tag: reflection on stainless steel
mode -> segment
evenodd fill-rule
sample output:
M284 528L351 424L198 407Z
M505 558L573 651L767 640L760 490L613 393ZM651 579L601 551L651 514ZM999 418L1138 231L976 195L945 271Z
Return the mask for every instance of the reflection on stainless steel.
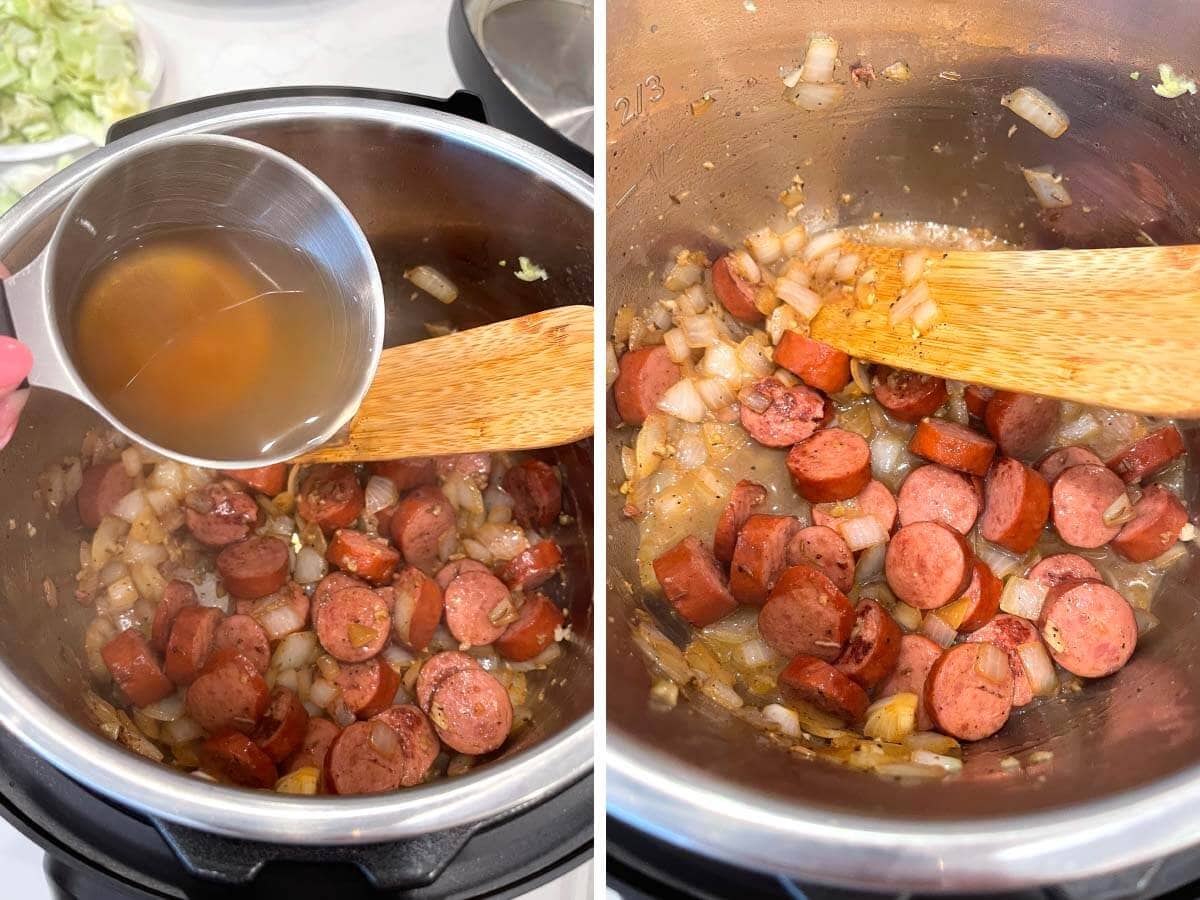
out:
M388 840L497 816L549 796L590 769L592 749L591 572L592 469L590 441L554 451L565 474L564 502L578 518L563 537L570 575L574 645L552 682L542 679L533 723L499 759L466 776L392 794L351 798L294 798L213 785L139 758L94 733L79 700L87 676L80 656L80 633L92 611L66 600L52 613L40 598L43 575L56 575L60 597L71 597L80 535L63 522L48 520L33 494L36 476L47 463L77 452L83 431L100 420L63 394L35 390L18 433L0 457L0 490L8 516L23 527L0 534L0 722L40 754L90 788L148 814L230 836L299 844L349 844ZM27 264L43 249L72 194L96 167L157 135L208 132L231 134L267 145L300 162L329 185L359 221L380 264L386 302L385 346L427 337L423 322L438 321L464 328L554 305L589 302L592 295L592 182L555 157L499 132L447 115L373 101L313 98L239 104L157 125L99 151L34 191L0 222L0 258L13 271ZM430 298L416 298L400 273L418 263L433 264L458 284L461 298L449 308ZM527 286L497 262L531 254L553 274L551 282Z
M543 121L589 152L593 150L593 6L590 0L468 0L464 5L468 21L484 53L512 92Z
M852 225L882 218L990 227L1003 239L1031 247L1195 242L1200 224L1200 160L1190 150L1199 118L1194 101L1172 102L1155 97L1146 81L1160 60L1186 71L1200 70L1200 22L1181 1L1158 5L1153 21L1118 0L1090 4L1086 16L1066 0L915 4L898 16L895 4L748 4L703 0L683 7L627 0L609 3L608 146L609 308L657 299L647 280L679 245L719 250L782 211L776 198L796 173L804 179L807 204ZM608 764L609 807L620 817L669 840L739 864L819 880L884 888L924 886L975 890L1076 877L1135 864L1200 840L1200 669L1191 663L1198 646L1195 618L1200 561L1195 553L1162 587L1154 610L1163 620L1124 670L1075 696L1016 715L1001 736L970 748L965 775L942 783L912 787L790 757L766 747L729 717L685 703L666 713L647 710L648 674L628 632L629 610L636 607L635 529L620 517L619 446L629 429L609 429ZM780 70L798 63L811 32L830 32L842 41L838 81L860 57L880 69L903 59L915 74L910 82L847 88L845 101L827 113L805 113L781 100ZM1025 83L1042 88L1071 114L1071 130L1054 142L1001 108L999 97ZM1052 216L1038 214L1018 167L1047 163L1066 174L1075 205ZM1053 761L1014 776L1000 774L1000 759L1036 748L1053 751ZM1200 495L1192 472L1185 486L1193 515ZM707 91L716 102L695 116L690 105ZM1200 431L1186 427L1191 452L1200 451Z

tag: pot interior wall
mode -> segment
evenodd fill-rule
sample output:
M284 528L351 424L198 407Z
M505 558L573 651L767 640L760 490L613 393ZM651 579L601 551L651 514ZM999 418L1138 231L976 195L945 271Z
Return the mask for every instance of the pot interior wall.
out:
M1159 61L1188 73L1200 68L1200 23L1183 3L1156 4L1154 16L1118 0L1085 5L1061 2L789 4L700 2L683 8L616 0L610 5L608 126L609 318L622 303L653 303L664 266L679 246L706 249L712 257L762 224L784 225L778 196L796 174L804 178L807 207L840 224L913 220L989 229L1017 246L1046 248L1195 242L1200 231L1200 160L1195 152L1200 110L1195 98L1164 100L1151 91ZM1163 624L1143 641L1131 663L1115 676L1088 684L1081 694L1015 715L1000 737L970 747L964 776L944 783L913 786L790 758L723 714L683 702L670 713L648 713L649 675L629 635L629 614L643 603L636 590L635 527L621 516L619 447L630 438L608 403L609 631L607 669L609 730L658 761L682 784L694 766L722 779L730 794L823 810L923 822L1046 810L1107 795L1180 773L1200 758L1200 671L1191 663L1198 646L1195 618L1200 556L1176 567L1154 604ZM914 77L905 85L879 79L869 88L847 84L844 101L829 111L805 112L783 101L780 74L799 64L810 33L827 32L842 42L836 79L848 83L848 65L862 59L879 71L898 59L908 62ZM1000 96L1022 85L1035 85L1056 99L1072 116L1068 133L1053 141L999 105ZM1064 173L1075 205L1052 214L1038 210L1019 169L1043 164ZM1036 747L1053 751L1053 761L1016 778L1000 774L999 760ZM1197 480L1189 473L1187 493L1193 515L1198 510ZM697 116L690 105L707 92L716 102ZM1185 427L1193 454L1200 450L1195 427Z
M308 167L334 189L359 221L378 259L385 289L387 320L385 347L429 337L423 322L443 323L462 329L559 305L592 302L592 213L548 182L467 145L371 122L329 124L319 119L301 118L228 132L276 148ZM0 653L7 664L49 704L91 729L79 699L87 677L82 658L82 633L94 612L72 599L80 539L84 537L69 514L51 519L34 496L37 477L47 464L78 452L83 433L103 421L80 403L51 391L35 390L13 442L0 455L0 490L6 513L0 520ZM570 608L577 642L554 671L530 677L535 722L505 749L506 757L551 737L589 713L592 705L591 598L592 446L590 440L544 453L562 466L565 476L564 508L576 519L561 539L568 566L567 589L557 581L549 585ZM434 265L459 285L460 298L448 307L419 292L401 277L404 270L422 263ZM34 258L49 238L62 206L14 243L3 261L14 272ZM552 274L548 282L523 283L511 275L518 255L531 256ZM56 583L60 600L57 610L47 610L41 582L48 575Z

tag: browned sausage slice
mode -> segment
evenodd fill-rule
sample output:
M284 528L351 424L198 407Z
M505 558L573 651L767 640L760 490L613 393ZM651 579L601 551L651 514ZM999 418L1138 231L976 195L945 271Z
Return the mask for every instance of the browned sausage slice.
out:
M297 499L297 508L300 515L305 521L314 523L328 534L339 528L348 528L357 520L365 505L365 494L352 468L342 465L329 465L318 467L303 480Z
M252 536L243 541L228 546L221 550L216 559L216 568L227 591L237 599L255 599L266 596L280 589L287 580L289 565L288 546L278 538L267 536Z
M400 675L386 662L376 657L363 662L344 664L339 667L335 682L348 709L360 718L371 718L392 704L400 684Z
M442 617L444 606L443 590L436 583L415 567L406 567L397 577L392 587L392 613L393 629L398 640L419 653L428 646Z
M899 520L902 526L922 521L940 522L963 534L971 530L980 511L981 500L970 477L938 464L930 464L915 469L905 478L898 495Z
M781 688L846 723L853 723L862 719L869 704L869 699L865 691L854 681L824 660L811 656L801 655L796 657L781 672L778 679Z
M988 404L985 416L986 427L1004 455L1016 457L1029 457L1038 453L1058 424L1060 412L1060 402L1051 398L1003 391L997 391Z
M1018 554L1023 554L1033 547L1040 536L1048 518L1050 503L1050 491L1044 479L1029 467L1012 458L1002 458L996 463L985 484L985 504L979 532L984 538Z
M964 390L964 401L970 415L978 419L984 419L987 405L995 393L994 389L976 385L968 385Z
M965 640L969 643L986 642L998 646L1008 654L1010 668L1013 678L1013 705L1019 707L1027 704L1033 699L1033 688L1019 652L1021 645L1042 642L1036 626L1028 620L1001 612L984 626L969 635Z
M425 780L441 749L437 736L426 715L418 707L408 704L393 706L377 714L373 719L385 722L395 731L399 738L404 764L399 782L403 788L418 785Z
M285 770L289 773L309 766L323 771L329 747L340 732L338 726L329 719L309 717L306 729L301 745L294 755L287 761Z
M81 484L76 494L76 502L81 522L87 528L97 528L102 518L110 514L118 501L133 490L134 485L133 480L124 470L120 461L111 463L97 463L84 470Z
M862 515L871 515L879 522L885 532L890 533L894 527L897 515L897 500L882 482L871 480L855 497L847 500L812 505L813 524L825 526L839 532L839 524L847 519Z
M1113 549L1127 559L1135 563L1146 562L1155 558L1170 549L1180 538L1181 530L1188 521L1187 511L1177 497L1162 485L1152 484L1146 488L1142 496L1133 507L1133 518L1124 524L1116 538L1111 541Z
M348 573L364 579L375 585L385 584L390 580L400 560L400 554L383 538L370 536L362 532L349 529L338 529L328 545L326 557L331 564Z
M874 600L864 599L858 604L855 621L847 646L833 664L836 668L868 691L891 674L898 663L901 638L900 628L888 612Z
M738 534L753 511L767 499L768 492L761 484L748 480L742 480L737 483L731 492L730 497L718 520L713 541L713 554L719 561L729 564L732 560Z
M703 627L719 620L733 611L738 605L731 593L724 573L707 547L693 536L689 536L654 560L653 570L668 600L682 617L696 627Z
M207 661L213 646L215 631L222 617L221 611L210 607L190 606L181 610L176 617L164 656L164 670L167 677L180 686L186 686L194 681Z
M505 491L513 498L513 514L516 521L526 528L545 529L557 522L562 507L562 489L557 470L539 459L527 459L509 469L503 477L502 483Z
M443 592L455 578L468 571L490 572L491 570L484 564L472 559L466 558L449 562L438 571L434 579Z
M311 598L311 618L313 629L317 629L320 613L326 602L335 594L343 589L355 587L368 588L367 584L361 580L340 572L333 572L324 577L318 584Z
M432 457L416 457L404 459L372 462L368 467L371 474L386 478L393 482L401 494L414 488L426 485L433 485L437 483L437 460Z
M1101 574L1091 562L1076 554L1065 553L1052 555L1043 559L1031 568L1026 577L1048 589L1067 582L1088 581L1102 581Z
M992 620L998 611L1003 585L988 566L980 560L976 559L973 564L973 572L971 580L963 596L966 601L965 610L956 630L961 633L969 633L977 630Z
M850 379L850 356L829 345L812 339L795 331L789 330L783 333L774 353L774 362L793 373L809 386L829 394L838 393L846 387Z
M755 324L762 320L763 315L758 309L755 302L755 291L753 286L740 276L727 254L717 259L711 270L713 290L720 302L733 317L747 324Z
M1048 483L1052 484L1058 476L1071 467L1088 464L1103 465L1102 460L1087 448L1079 446L1070 446L1051 451L1043 456L1036 466L1037 470Z
M150 645L160 652L165 650L175 618L183 608L196 605L198 601L194 587L190 583L178 580L173 580L167 584L162 597L157 605L152 623Z
M262 719L252 736L254 743L276 764L291 756L301 745L306 733L309 716L298 696L288 688L276 687L270 697L270 701Z
M563 566L563 556L558 544L550 539L544 539L527 548L507 563L500 573L501 580L513 590L527 592L538 588L554 577Z
M918 522L900 528L889 543L885 557L885 579L897 597L910 605L923 610L936 609L962 596L969 584L973 573L973 552L962 534L939 522Z
M343 662L360 662L377 655L388 641L391 629L391 613L384 599L374 591L366 588L347 588L335 593L323 605L316 626L316 631L321 644L330 655Z
M479 646L493 643L517 615L510 591L504 583L490 573L468 572L455 579L445 591L444 600L446 624L452 635L462 644Z
M872 373L872 386L875 399L895 418L902 421L913 423L933 414L946 401L948 393L944 379L924 374L880 366Z
M627 352L619 359L619 372L612 389L617 410L622 420L632 425L642 425L650 414L654 413L661 398L681 377L681 369L671 358L666 346L660 345Z
M928 460L971 475L986 476L997 447L992 440L967 427L941 419L926 418L919 421L908 446L911 452Z
M245 539L258 522L260 515L259 506L248 493L231 489L227 484L213 483L189 494L186 501L185 520L189 531L198 542L208 547L217 548Z
M1106 585L1095 582L1084 582L1077 584L1064 584L1051 589L1043 606L1040 624L1042 635L1055 661L1069 671L1082 677L1102 677L1114 673L1128 661L1136 647L1137 625L1131 606L1119 593Z
M779 653L788 657L803 654L828 661L838 658L851 634L855 623L855 614L853 605L821 571L799 564L784 571L759 614L758 629L765 642Z
M800 528L799 520L790 516L753 515L744 524L739 534L731 564L729 584L732 595L738 602L759 605L763 603L779 575L786 565L788 547L792 538Z
M453 476L461 477L482 490L487 487L492 469L492 454L485 453L467 453L436 457L437 474L443 480Z
M1112 504L1125 495L1125 484L1112 471L1101 465L1084 464L1072 467L1064 472L1055 480L1051 493L1052 522L1064 542L1072 546L1088 549L1098 548L1113 539L1121 529L1119 524L1105 524L1103 516Z
M764 446L776 448L789 446L810 437L830 419L830 407L825 397L808 387L801 385L787 387L772 376L759 381L739 394L741 424L755 441Z
M938 729L961 740L976 741L994 734L1002 728L1010 715L1013 703L1013 675L1006 662L1004 651L990 643L968 643L950 647L931 667L924 685L924 705Z
M424 486L414 490L401 499L391 520L391 534L393 541L400 549L405 561L431 575L439 567L440 547L444 538L456 529L454 510L444 493L438 487Z
M441 680L433 693L429 707L429 717L443 743L460 753L478 755L496 750L506 741L512 725L512 706L507 691L492 675L480 668L472 668L452 673Z
M273 497L283 491L287 481L288 467L287 463L278 463L262 467L236 470L221 470L222 475L231 479L264 495Z
M912 693L922 698L924 684L930 668L943 652L943 648L931 639L921 634L905 634L900 639L900 645L896 667L888 678L880 686L876 696L881 698L900 693Z
M397 733L386 722L373 720L353 723L345 728L331 743L326 760L326 778L331 791L340 795L358 795L388 792L398 789L405 767L404 757Z
M833 529L819 524L798 530L787 545L786 566L805 565L823 572L842 592L849 592L854 583L854 556L845 540Z
M251 662L257 670L265 674L269 666L270 658L270 645L268 635L260 623L252 615L236 614L223 619L217 626L213 638L212 651L231 650L243 656Z
M141 632L136 629L127 629L108 642L101 650L101 657L117 685L135 706L142 707L156 702L171 694L176 688L163 672Z
M801 496L813 503L849 499L862 491L871 479L870 452L867 443L860 435L838 428L826 428L793 447L787 456L787 466L795 488Z
M187 689L185 704L189 716L208 732L215 733L232 730L250 734L266 709L269 701L269 691L265 681L251 662L230 650L212 654L202 673Z
M274 762L246 735L233 731L216 734L202 743L197 750L201 768L223 781L247 787L268 789L274 786L278 774Z
M538 592L527 596L517 618L494 643L498 654L511 661L522 662L533 659L554 642L557 630L563 625L564 615L560 608L548 598Z
M445 651L434 655L421 666L416 685L416 695L418 704L423 711L427 712L434 692L444 678L456 672L472 668L479 668L479 663L472 657L460 651Z
M1156 473L1185 452L1185 447L1181 433L1174 425L1169 425L1155 431L1120 451L1106 464L1127 483L1135 483Z

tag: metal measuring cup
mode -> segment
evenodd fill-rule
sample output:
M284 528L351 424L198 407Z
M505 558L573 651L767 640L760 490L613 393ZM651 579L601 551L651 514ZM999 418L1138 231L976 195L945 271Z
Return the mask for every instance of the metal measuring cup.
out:
M160 138L121 154L93 174L69 201L46 247L31 264L3 281L7 331L30 346L34 362L28 383L66 393L88 405L128 437L164 456L207 468L249 468L290 459L327 441L350 421L372 380L382 351L384 308L382 281L367 239L343 202L311 172L281 153L251 141L222 135L186 135ZM307 253L331 284L331 301L344 305L346 329L341 365L331 374L338 411L323 422L298 422L263 455L252 459L204 459L158 444L127 426L90 391L72 358L68 335L84 275L136 233L156 227L219 226L262 231Z

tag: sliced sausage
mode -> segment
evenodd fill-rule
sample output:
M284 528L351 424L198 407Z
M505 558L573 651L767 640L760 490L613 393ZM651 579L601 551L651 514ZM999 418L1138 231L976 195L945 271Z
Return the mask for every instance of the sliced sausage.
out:
M619 371L612 388L617 410L622 420L631 425L642 425L650 414L654 413L661 398L681 377L681 369L672 359L666 347L659 345L626 352L619 360Z
M375 730L381 728L391 731L389 724L376 720L351 723L330 744L326 761L326 780L332 792L341 795L359 795L389 792L398 788L405 769L404 754L394 732L390 738L382 738Z
M400 783L401 787L410 787L422 783L426 778L441 749L437 736L426 715L418 708L410 704L390 706L374 716L374 720L384 722L395 731L399 739L404 766L401 772Z
M1136 483L1156 473L1185 452L1185 447L1181 433L1174 425L1168 425L1149 434L1120 451L1109 460L1107 465L1127 483Z
M400 494L420 486L437 484L438 473L436 457L414 457L412 458L372 462L367 466L371 474L386 478L392 481Z
M544 539L534 544L509 561L500 572L500 579L514 591L531 591L541 586L554 577L563 566L563 558L561 550L556 542L550 539Z
M1004 455L1015 457L1030 457L1041 451L1059 421L1060 403L1055 399L1032 395L1001 391L997 391L988 403L984 418L987 429Z
M1032 686L1018 650L1022 645L1041 642L1036 626L1028 620L1001 612L984 626L969 635L965 640L969 643L987 642L997 646L1008 654L1010 670L1013 678L1012 704L1018 707L1028 704L1033 698Z
M125 471L120 461L110 463L96 463L84 470L81 483L75 497L80 520L86 528L96 529L104 517L110 515L117 502L134 489L134 481Z
M265 674L269 666L271 653L268 635L260 623L252 615L236 614L225 618L218 624L214 633L212 647L213 651L231 650L243 656L251 662L257 670Z
M280 589L287 580L289 565L288 546L280 539L268 536L254 536L223 548L216 558L216 568L227 591L237 599L254 599L266 596Z
M480 667L451 673L440 681L431 698L428 713L438 735L445 744L460 753L478 755L497 750L506 740L512 725L512 706L506 689L491 675Z
M897 597L908 604L922 610L937 609L962 596L974 573L972 549L961 533L939 522L917 522L900 528L889 543L886 551L884 571L887 582Z
M964 390L964 401L970 416L980 419L985 417L987 404L995 394L994 389L976 385L968 385Z
M283 491L287 483L288 467L287 463L278 463L262 467L234 470L220 470L222 475L229 478L266 496L274 497Z
M212 653L202 673L187 689L185 704L188 715L208 732L215 733L232 730L250 734L267 708L270 694L266 682L249 660L231 651Z
M165 650L175 618L183 608L196 605L198 601L194 585L180 580L172 580L167 584L162 597L157 605L152 622L150 643L153 648L161 652Z
M460 651L444 651L433 656L422 665L419 671L415 691L418 704L423 711L427 712L434 692L443 679L454 673L465 669L480 668L479 663L472 657Z
M436 458L437 475L443 480L454 475L461 477L481 490L485 489L489 482L493 463L491 453L471 453L455 454Z
M878 689L877 696L881 698L900 693L912 693L922 698L925 681L930 668L943 652L943 648L931 639L921 634L906 634L901 636L896 667Z
M786 566L805 565L822 572L843 592L849 592L853 586L855 563L853 554L846 542L835 530L821 525L814 525L795 532L786 548Z
M822 525L838 531L840 523L846 519L861 515L871 515L878 521L885 531L890 533L894 527L897 515L897 500L882 482L872 480L854 497L848 500L817 504L812 507L812 517L814 525Z
M863 490L871 479L870 452L866 441L858 434L838 428L827 428L796 444L789 452L786 463L795 488L801 496L813 503L849 499Z
M465 558L450 562L438 570L434 580L443 591L458 575L470 571L491 572L489 568L482 563L472 559Z
M344 465L328 465L318 467L303 480L297 499L297 507L299 514L304 520L315 524L328 535L339 528L349 528L358 518L365 506L365 494L353 469Z
M175 686L161 669L143 635L136 629L127 629L108 642L101 650L101 657L117 685L134 706L143 707L156 702L173 693Z
M772 376L759 381L740 394L740 422L754 440L763 446L777 448L789 446L810 437L830 419L830 407L825 397L804 385L787 387Z
M212 650L216 629L222 617L220 610L210 607L190 606L181 610L175 620L164 656L164 670L167 677L180 686L189 685L195 680L206 663Z
M518 662L524 662L536 657L555 641L556 632L564 623L563 611L548 598L538 592L527 596L515 621L511 623L494 643L496 651L507 660Z
M864 599L858 604L855 621L848 643L842 653L834 662L835 667L868 691L890 675L898 663L901 635L900 628L888 612L874 600Z
M839 657L856 624L854 607L840 590L822 572L807 566L799 565L785 569L758 616L758 629L765 642L779 653L787 657L803 654L831 662Z
M1013 674L1007 666L994 672L987 661L989 653L1004 654L1001 649L986 643L968 643L951 647L933 664L925 681L923 698L926 710L939 730L960 740L977 741L996 733L1007 721L1013 705Z
M939 464L931 464L916 468L905 478L898 495L899 520L902 526L922 521L940 522L963 534L971 530L980 511L981 499L970 477Z
M1150 484L1133 508L1133 518L1126 523L1112 542L1113 549L1128 560L1137 563L1152 560L1168 550L1179 540L1182 528L1188 521L1187 511L1177 497L1162 485Z
M1052 555L1043 559L1031 568L1026 577L1048 589L1067 582L1088 581L1102 581L1101 574L1091 562L1076 554L1065 553Z
M990 439L967 427L941 419L926 418L919 421L909 444L911 452L928 460L971 475L982 476L987 474L996 450L996 444Z
M247 493L232 489L227 485L219 482L210 484L188 495L185 511L185 521L189 531L198 542L207 547L218 548L245 539L259 521L260 511L256 501Z
M1019 461L1011 458L1002 458L996 464L986 481L984 510L979 530L984 538L1020 555L1031 549L1037 541L1047 520L1050 507L1050 491L1044 479L1033 470Z
M1136 647L1137 625L1131 606L1117 591L1101 583L1084 582L1077 584L1064 584L1051 589L1045 601L1040 619L1041 633L1055 661L1064 668L1081 677L1102 677L1114 673L1128 661Z
M514 519L524 527L535 529L545 529L557 522L562 506L562 489L558 474L555 468L538 459L527 459L509 469L503 476L502 483L504 490L512 497Z
M386 662L378 657L359 663L341 664L334 680L348 709L360 718L371 718L392 704L400 684L400 675Z
M268 789L276 785L277 771L274 761L246 735L235 731L228 731L210 737L197 748L197 755L202 769L223 781L246 787Z
M491 644L504 633L506 627L517 615L510 591L504 583L490 573L468 572L455 579L447 588L444 595L445 616L448 629L461 644L476 646Z
M718 520L713 541L713 555L719 560L727 564L732 560L738 534L753 510L767 500L768 492L761 484L748 480L742 480L737 483L731 492L730 497Z
M392 587L392 613L393 629L397 640L419 653L428 646L442 617L444 606L443 590L436 583L415 567L407 567L397 577ZM485 567L483 574L489 574Z
M344 571L377 585L389 582L400 560L400 554L383 538L370 536L362 532L349 529L339 529L334 534L328 545L326 557L331 564Z
M854 681L824 660L809 655L801 655L794 658L780 673L778 681L781 688L846 723L853 723L863 719L870 700L865 691Z
M913 423L934 414L947 399L948 393L944 379L924 374L880 366L875 369L872 375L872 386L875 399L890 415L901 421Z
M1069 468L1056 479L1051 490L1051 511L1053 524L1063 541L1072 546L1088 549L1098 548L1113 539L1122 527L1118 524L1105 524L1103 517L1106 510L1121 497L1125 496L1125 484L1112 471L1102 465L1084 464Z
M312 767L323 771L329 747L340 732L338 726L329 719L310 717L300 747L286 763L285 771L290 773L302 768Z
M788 545L800 527L799 520L790 516L753 515L744 524L738 536L730 569L729 588L734 598L741 603L760 605L766 600L768 593L786 565Z
M668 600L685 620L697 627L704 627L726 616L736 608L737 603L730 591L726 576L709 549L693 536L689 536L654 560L653 570Z
M440 547L443 541L456 527L454 510L444 493L438 487L424 486L414 490L401 499L391 520L391 534L393 541L400 549L406 562L430 574L438 568L440 557Z
M367 584L359 579L340 572L332 572L321 580L314 591L311 600L311 617L313 629L317 628L320 613L326 602L336 593L347 588L368 588Z
M844 390L851 378L849 355L826 344L812 339L795 331L786 330L775 349L773 360L776 364L790 371L811 387L830 395Z
M1060 474L1071 467L1088 464L1097 465L1103 465L1103 461L1087 448L1079 446L1070 446L1051 451L1042 457L1036 466L1037 470L1048 483L1052 484Z
M297 694L287 688L277 687L272 693L265 714L251 737L255 744L275 763L280 763L299 749L306 735L309 716Z
M717 258L711 269L713 290L720 302L733 317L747 324L756 324L762 320L763 314L759 311L755 302L755 288L738 274L728 255Z
M964 614L956 630L960 633L969 633L977 630L992 620L998 611L1003 585L988 566L979 559L973 561L971 580L962 597L968 602Z
M347 588L334 594L323 604L315 629L321 644L330 655L343 662L361 662L378 654L388 641L391 629L391 613L384 599L376 592L366 588Z

